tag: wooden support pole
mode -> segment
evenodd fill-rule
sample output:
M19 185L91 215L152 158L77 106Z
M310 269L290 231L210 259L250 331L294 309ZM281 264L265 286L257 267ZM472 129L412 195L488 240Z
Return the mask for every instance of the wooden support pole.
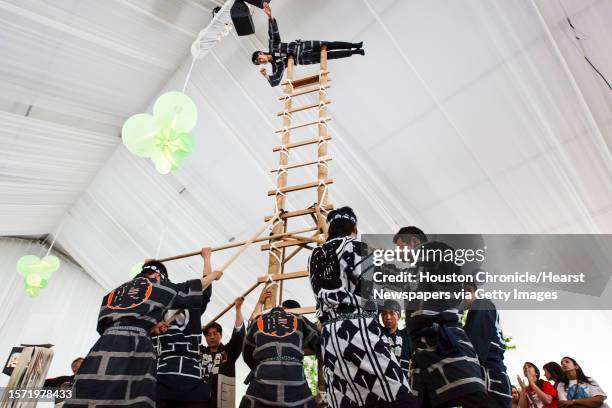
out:
M276 281L281 281L290 279L294 279L304 277L308 277L309 275L307 271L299 271L295 272L292 272L280 274L272 275L261 276L257 278L257 282L261 283L265 283L269 280Z
M286 309L287 312L295 314L311 314L316 312L316 308L315 306L312 306L308 307L304 307L298 308Z
M325 185L320 185L317 189L317 205L316 209L317 225L321 233L327 235L327 224L325 215L321 212L321 208L328 203L329 191ZM327 61L327 47L322 45L320 55L320 66L319 85L320 89L319 96L319 102L322 103L327 100L327 95L324 89L328 88ZM317 153L319 161L324 157L328 156L327 144L325 139L328 135L326 122L319 122L318 129L319 140ZM326 180L328 177L328 171L327 162L318 162L318 180ZM323 105L319 110L319 119L322 120L327 117L327 105Z
M218 314L205 325L201 329L204 330L214 322L220 318L227 312L235 306L235 301L229 305L227 306ZM241 293L240 297L244 297L248 296L251 292L259 286L261 282L258 281L250 287L242 294Z
M287 234L279 236L270 236L258 238L272 220L278 217L278 215L270 217L258 232L257 235L246 241L235 243L227 244L220 246L211 248L211 251L214 252L237 247L246 246L248 247L251 244L257 242L267 241L271 239L281 238L285 236L297 233L309 232L304 230L298 230L299 232L294 232ZM188 257L200 255L202 250L195 251L186 253L160 259L157 260L160 262L165 262L173 260L180 259ZM243 252L243 248L237 253L240 254Z

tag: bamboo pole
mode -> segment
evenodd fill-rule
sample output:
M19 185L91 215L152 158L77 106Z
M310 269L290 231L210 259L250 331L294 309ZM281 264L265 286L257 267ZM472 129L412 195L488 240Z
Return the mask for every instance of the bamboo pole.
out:
M277 234L259 238L259 237L267 225L274 220L277 216L273 216L273 218L266 222L266 223L262 228L255 239L251 240L243 241L236 243L227 244L216 247L211 248L211 251L214 252L252 244L253 243L271 240L285 237L292 234L308 232L315 229L306 229L285 233ZM197 250L199 251L195 251L174 256L164 258L157 260L160 262L165 262L178 259L194 256L201 255L201 250Z
M213 323L220 318L231 309L235 306L235 301L229 305L227 306L211 320L205 325L201 329L204 330ZM260 285L261 282L257 282L250 287L240 296L238 297L245 297L247 296Z

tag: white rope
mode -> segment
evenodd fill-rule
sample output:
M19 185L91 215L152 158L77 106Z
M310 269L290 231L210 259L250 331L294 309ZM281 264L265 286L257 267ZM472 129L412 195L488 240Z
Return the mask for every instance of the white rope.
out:
M182 90L182 93L185 93L186 88L191 76L192 72L196 59L196 57L193 57L192 60L191 64L186 77Z
M158 259L160 251L167 229L167 224L164 224L164 226L161 235L160 233L160 238L159 240L154 259Z
M327 75L329 72L324 71L326 70L319 70L318 76L319 78L319 82L320 82L323 75Z
M289 157L289 151L285 143L281 145L280 154L285 154L288 160Z
M58 227L58 228L49 247L45 256L49 256L50 253L55 244L56 240L60 233L63 228L65 222L65 218Z

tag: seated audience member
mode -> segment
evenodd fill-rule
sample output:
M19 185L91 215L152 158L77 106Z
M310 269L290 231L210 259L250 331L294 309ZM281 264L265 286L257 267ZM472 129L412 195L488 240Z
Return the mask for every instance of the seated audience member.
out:
M241 353L245 335L244 321L242 311L243 297L239 297L235 301L236 316L233 331L229 342L226 344L221 343L223 331L221 325L215 322L203 328L203 333L207 343L207 347L202 347L202 364L205 378L210 386L210 397L208 401L208 408L235 408L235 379L236 375L235 364Z
M287 310L301 307L296 301L286 300L281 307L275 307L256 318L250 323L243 351L243 358L252 371L246 381L249 385L239 408L292 407L312 408L317 407L305 377L303 363L304 349L308 348L316 352L319 348L320 340L319 332L313 324L303 317L288 312Z
M580 407L596 407L608 408L608 406L604 401L607 397L602 389L595 380L585 375L578 363L573 358L565 357L561 361L561 366L566 376L566 378L560 382L557 389L559 394L559 407L566 407L571 406Z
M543 366L544 374L545 378L552 383L556 390L559 384L559 383L566 380L566 376L562 368L558 363L554 362L549 362Z
M527 380L527 384L518 376L517 376L521 389L520 393L519 406L521 408L557 408L557 392L550 382L541 379L539 369L532 363L526 362L523 367L523 372Z

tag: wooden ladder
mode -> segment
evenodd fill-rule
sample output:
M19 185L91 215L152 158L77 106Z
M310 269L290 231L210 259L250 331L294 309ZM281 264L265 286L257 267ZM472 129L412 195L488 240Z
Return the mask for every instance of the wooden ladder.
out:
M327 231L326 215L333 207L329 202L329 187L334 181L328 177L327 163L333 159L328 153L327 143L331 140L326 124L331 120L327 113L327 107L331 102L327 95L330 80L327 68L327 50L323 45L320 56L320 70L318 74L294 79L294 61L292 55L288 59L286 79L282 83L284 95L280 98L284 108L276 115L282 118L282 128L275 130L281 137L280 145L273 147L273 152L279 152L279 166L271 171L277 175L276 189L268 191L267 195L275 197L275 213L281 211L280 217L273 225L269 242L260 248L264 251L269 251L267 276L260 277L258 281L279 281L278 291L276 284L269 287L273 295L265 305L266 310L282 302L282 289L284 280L308 277L308 272L302 271L285 273L285 264L304 248L309 249L324 242ZM285 211L287 194L308 189L316 190L316 201L311 205L299 210ZM289 171L317 165L317 179L311 182L295 185L288 184ZM290 151L301 147L317 144L317 155L313 159L293 163L289 161ZM299 218L305 219L308 224L314 223L314 227L307 233L287 233L289 220ZM291 135L293 130L313 126L318 126L318 137L299 140L292 140ZM313 111L317 114L312 120L294 123L292 119L292 113ZM318 92L318 102L299 105L293 98ZM306 307L299 311L305 313L314 312L314 307ZM269 221L274 216L267 216L264 221ZM290 253L285 252L289 247L294 247Z

